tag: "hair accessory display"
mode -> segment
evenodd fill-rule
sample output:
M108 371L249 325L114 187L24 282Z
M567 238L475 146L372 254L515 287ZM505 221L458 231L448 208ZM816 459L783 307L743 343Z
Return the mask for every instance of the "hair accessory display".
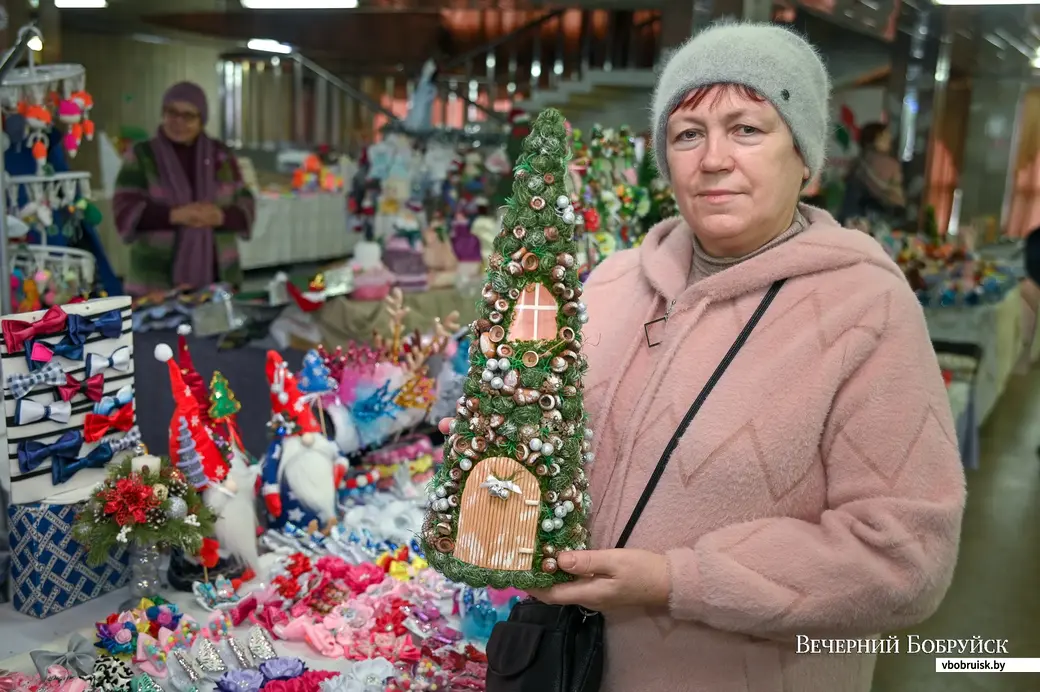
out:
M293 657L276 657L263 662L259 667L259 670L267 680L286 680L298 677L306 670L306 666L301 659Z
M246 651L235 637L228 635L225 640L228 647L232 653L239 668L245 669L252 668L253 666Z
M54 360L43 366L38 370L29 374L14 373L8 376L7 383L11 393L16 399L21 399L37 388L43 386L60 386L66 384L66 376L60 364Z
M76 430L70 430L62 435L58 440L53 443L48 444L35 441L24 441L19 443L18 450L18 458L19 470L23 473L30 473L40 466L47 459L53 457L75 457L83 443L83 434Z
M96 660L90 678L90 688L98 692L129 692L132 680L134 676L129 666L121 660L108 655L102 655Z
M41 677L47 677L47 671L54 666L59 666L80 676L87 676L92 673L97 657L94 647L87 638L79 634L75 634L70 637L67 651L59 653L42 650L31 651L29 656Z
M100 373L106 369L113 369L122 372L128 372L131 364L131 352L129 346L124 345L116 349L108 356L93 353L86 355L85 376L88 378L95 374Z
M175 650L170 652L170 657L179 665L172 670L179 670L179 673L175 672L172 676L173 681L175 685L184 692L197 692L198 685L202 682L202 678L198 672L181 651ZM183 683L180 679L182 676L187 679L187 683Z
M131 692L164 692L161 686L148 674L142 674L132 679L131 684Z
M221 692L259 692L266 682L265 676L258 671L249 669L240 670L227 671L217 680L216 687Z
M84 421L84 437L87 442L96 442L110 432L115 430L127 432L134 426L134 410L132 404L128 404L107 415L102 415L91 413L87 414Z
M0 324L5 344L9 353L15 353L22 350L25 340L36 337L57 334L64 331L69 315L59 306L54 306L47 310L39 321L32 323L15 319L4 319Z
M83 344L90 335L96 332L107 339L114 339L119 337L122 333L123 318L120 310L112 310L92 319L76 315L67 315L67 327L69 339L76 344Z
M78 394L82 393L87 398L92 401L99 402L103 395L104 387L104 378L103 374L99 374L86 378L82 381L77 380L72 374L65 374L65 383L58 386L59 395L63 401L68 402Z
M159 640L146 633L142 632L138 634L135 661L140 669L146 673L158 677L165 677L168 669L167 662L167 652Z
M27 365L30 372L37 370L57 356L76 361L83 359L84 346L73 344L66 335L58 344L51 344L35 339L27 339L24 344Z
M253 659L261 662L271 660L277 656L272 639L266 630L259 626L253 626L249 632L248 647Z
M40 403L32 399L18 399L16 403L14 415L14 425L19 426L46 420L61 424L67 424L72 416L71 404L66 401L59 401L47 404Z
M219 674L227 672L228 668L227 665L210 639L203 637L197 638L197 649L195 657L196 662L201 670L207 674Z
M193 582L192 589L198 604L208 611L222 611L231 609L240 602L240 597L236 594L234 586L230 580L223 576L218 576L213 583L205 582Z
M113 395L108 395L104 396L94 406L93 413L104 416L108 416L115 410L121 408L130 403L133 399L133 386L127 385L120 389Z

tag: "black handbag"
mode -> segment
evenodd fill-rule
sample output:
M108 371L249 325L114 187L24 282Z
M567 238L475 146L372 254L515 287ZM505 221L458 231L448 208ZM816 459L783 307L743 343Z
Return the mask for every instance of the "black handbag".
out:
M488 662L485 692L597 692L601 685L604 667L604 620L602 614L572 605L561 606L544 604L534 599L528 599L515 605L508 619L494 626L486 651ZM624 548L680 440L712 390L721 378L785 282L782 278L772 284L759 305L678 426L664 450L615 547Z

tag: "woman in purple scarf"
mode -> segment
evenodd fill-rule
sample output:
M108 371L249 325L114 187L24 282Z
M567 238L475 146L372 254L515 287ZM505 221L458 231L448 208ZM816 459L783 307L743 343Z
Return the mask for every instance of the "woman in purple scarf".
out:
M249 237L255 210L253 195L243 182L236 159L227 147L204 133L208 115L207 98L199 85L182 81L169 88L164 96L162 122L154 138L135 145L127 156L117 178L113 204L116 227L124 241L130 245L130 266L125 284L128 293L138 296L174 288L199 289L219 281L236 286L242 281L236 239Z

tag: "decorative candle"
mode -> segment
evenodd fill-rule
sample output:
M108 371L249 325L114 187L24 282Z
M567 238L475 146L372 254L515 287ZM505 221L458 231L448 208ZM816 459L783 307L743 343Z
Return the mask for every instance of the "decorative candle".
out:
M161 458L148 454L142 454L132 458L131 463L132 471L136 473L143 473L145 466L153 473L158 471L161 464Z

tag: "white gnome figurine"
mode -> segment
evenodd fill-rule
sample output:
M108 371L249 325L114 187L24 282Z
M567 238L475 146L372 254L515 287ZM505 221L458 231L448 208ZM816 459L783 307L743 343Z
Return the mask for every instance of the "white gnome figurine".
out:
M263 495L268 514L268 526L278 529L288 522L303 528L329 528L336 520L337 490L346 474L348 463L340 454L336 444L322 435L310 405L304 400L296 384L295 377L277 352L269 351L267 358L267 375L271 390L272 411L284 428L271 444L263 463Z

